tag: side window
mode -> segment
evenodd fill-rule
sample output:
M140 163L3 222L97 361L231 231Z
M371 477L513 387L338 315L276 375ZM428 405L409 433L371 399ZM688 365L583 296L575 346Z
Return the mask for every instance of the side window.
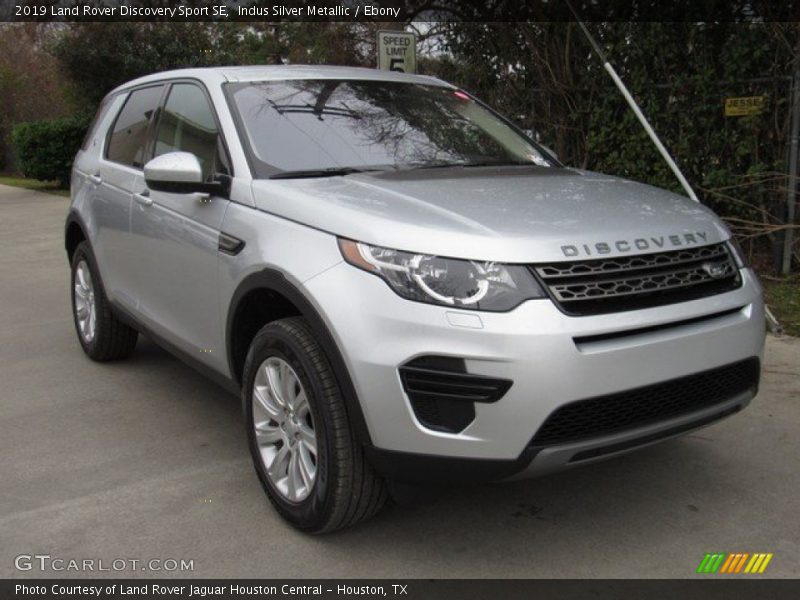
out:
M151 119L158 106L164 86L155 86L133 91L129 96L113 125L106 154L107 159L137 168L142 168L145 161L148 127Z
M205 179L209 180L217 173L229 173L216 121L211 107L203 90L196 85L187 83L177 83L172 86L163 110L159 117L155 143L155 156L175 151L189 152L198 157Z

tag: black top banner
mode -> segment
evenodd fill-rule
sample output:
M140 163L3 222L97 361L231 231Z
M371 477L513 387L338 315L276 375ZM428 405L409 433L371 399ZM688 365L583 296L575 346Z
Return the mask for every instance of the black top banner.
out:
M767 0L671 0L572 0L573 12L567 0L487 0L472 2L461 0L34 0L0 0L0 21L30 22L152 21L170 22L189 21L374 21L378 22L491 21L573 21L576 13L583 21L653 21L732 22L800 21L800 0L771 1Z

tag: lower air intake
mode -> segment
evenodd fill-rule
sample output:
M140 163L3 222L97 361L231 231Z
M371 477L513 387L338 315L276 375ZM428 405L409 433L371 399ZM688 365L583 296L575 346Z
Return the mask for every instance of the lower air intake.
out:
M549 416L533 438L532 446L541 447L600 437L663 421L715 406L748 391L756 391L759 380L760 366L757 357L684 377L631 390L574 402L563 406Z
M468 374L463 359L429 356L419 358L401 367L399 371L404 390L409 398L416 417L423 426L435 430L456 433L464 430L475 418L475 402L490 403L499 400L511 386L512 382L508 380Z

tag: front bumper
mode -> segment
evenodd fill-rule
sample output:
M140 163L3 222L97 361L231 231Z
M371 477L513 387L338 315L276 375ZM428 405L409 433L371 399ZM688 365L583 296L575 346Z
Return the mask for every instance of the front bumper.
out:
M742 270L743 285L734 291L694 301L629 312L582 317L567 317L549 300L531 300L507 313L461 311L403 300L379 278L342 263L305 282L310 296L325 320L343 356L358 395L371 440L373 461L381 472L409 481L415 470L455 475L464 471L465 478L495 479L518 475L532 475L583 462L573 459L578 453L594 461L703 426L744 407L756 392L741 394L713 407L620 433L547 448L531 448L531 439L548 416L564 404L675 379L762 355L765 332L761 288L750 270ZM475 405L476 417L460 434L429 430L418 421L401 384L398 368L416 357L431 355L464 358L468 373L512 380L514 385L495 403ZM643 329L632 335L616 334Z

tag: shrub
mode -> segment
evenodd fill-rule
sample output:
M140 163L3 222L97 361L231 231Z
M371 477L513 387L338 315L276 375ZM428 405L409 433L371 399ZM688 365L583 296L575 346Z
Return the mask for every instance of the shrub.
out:
M88 127L88 120L81 117L69 117L54 120L22 123L13 126L11 137L20 170L27 177L45 181L58 181L63 188L69 187L72 163Z

